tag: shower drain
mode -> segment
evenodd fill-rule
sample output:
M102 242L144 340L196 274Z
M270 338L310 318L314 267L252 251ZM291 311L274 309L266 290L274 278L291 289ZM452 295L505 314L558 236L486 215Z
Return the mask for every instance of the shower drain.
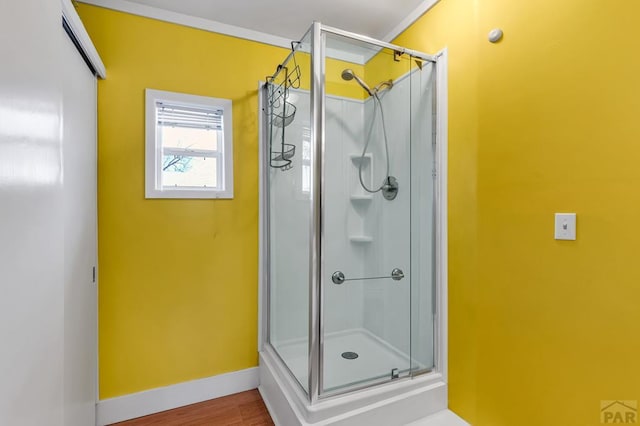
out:
M341 355L343 358L351 360L358 358L359 355L357 353L353 352L343 352Z

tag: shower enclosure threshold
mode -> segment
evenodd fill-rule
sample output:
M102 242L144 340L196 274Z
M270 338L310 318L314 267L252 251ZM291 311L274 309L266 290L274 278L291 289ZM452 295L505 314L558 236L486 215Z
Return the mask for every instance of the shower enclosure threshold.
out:
M428 370L418 360L410 360L408 355L368 330L363 328L354 328L336 332L326 333L324 339L324 357L325 361L324 376L324 386L328 391L363 382L367 379L389 376L393 367L397 368L400 373L406 372L411 364L421 370ZM278 344L272 343L274 347L300 383L308 383L308 371L306 359L308 351L308 343L306 339L298 339ZM355 357L344 356L344 353L355 353Z
M406 425L447 410L447 386L439 373L430 373L411 379L404 379L341 396L335 397L310 405L299 386L281 364L280 359L268 344L260 354L260 383L259 390L276 425L289 426L357 425L378 426L399 426ZM464 425L464 423L447 423L445 424ZM432 423L419 423L422 425L431 425ZM435 426L445 423L433 423Z

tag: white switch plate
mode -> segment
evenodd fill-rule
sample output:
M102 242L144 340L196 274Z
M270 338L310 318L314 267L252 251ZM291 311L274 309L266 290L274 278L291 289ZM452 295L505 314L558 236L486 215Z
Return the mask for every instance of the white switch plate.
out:
M555 213L555 240L576 240L576 213Z

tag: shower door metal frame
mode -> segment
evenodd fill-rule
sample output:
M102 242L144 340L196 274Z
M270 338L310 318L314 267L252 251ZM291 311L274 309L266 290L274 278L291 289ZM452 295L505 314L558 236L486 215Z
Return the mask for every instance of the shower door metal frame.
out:
M270 342L271 319L269 257L270 240L269 229L269 189L268 168L261 162L267 160L263 144L265 123L260 116L261 163L262 173L260 211L263 241L260 246L261 256L261 281L267 285L260 287L260 315L261 325L258 335L260 350L266 345L280 360L295 387L304 393L312 405L321 402L345 396L360 390L388 385L390 380L368 382L321 394L323 371L323 306L324 234L323 221L325 201L324 196L325 110L325 63L326 59L325 34L333 34L404 53L423 60L434 63L436 103L435 144L435 165L437 176L434 182L434 217L437 225L434 230L435 240L435 255L434 310L434 369L426 373L410 374L406 377L395 379L393 383L404 382L420 375L429 381L424 384L442 384L446 386L447 380L447 169L447 50L431 55L415 51L357 34L330 27L315 21L309 30L311 34L311 63L311 178L310 203L311 209L309 265L309 314L308 393L295 379L292 372ZM291 58L291 53L285 58L285 63Z
M408 49L358 34L322 25L318 22L314 22L310 30L311 34L311 150L312 154L311 167L311 213L309 266L310 270L309 313L309 378L308 391L311 404L342 396L360 390L388 384L391 379L369 381L364 384L350 386L333 391L322 393L324 364L323 360L324 344L324 297L323 293L325 281L323 274L324 266L324 210L325 202L324 179L325 128L325 88L326 34L333 34L409 55L437 65L440 55L434 56ZM434 373L434 379L438 379L442 358L439 348L442 335L439 329L442 325L437 313L434 311L434 369L428 373ZM434 195L433 206L434 218L438 223L440 202L438 186L434 180ZM392 381L408 380L416 376L412 373L404 377ZM441 269L439 259L435 258L434 265L437 270ZM442 251L435 235L437 248L433 256ZM434 304L441 308L441 301L434 298ZM436 282L433 282L434 291L440 293ZM434 70L437 83L438 66ZM438 234L440 230L436 228L434 234ZM438 151L436 145L435 157Z
M310 193L311 203L310 246L309 317L309 383L308 387L311 404L316 403L320 397L320 391L322 387L323 368L322 351L323 345L321 340L323 335L322 306L322 294L323 280L322 275L324 259L322 241L324 241L323 215L324 197L324 183L323 174L324 170L325 126L325 41L320 22L314 22L311 28L311 68L312 72L311 103L311 189Z
M295 389L310 400L311 393L298 381L290 367L272 344L270 339L271 331L271 262L270 201L271 194L269 173L270 167L268 166L270 155L267 138L269 122L264 116L264 111L267 107L268 91L268 80L258 82L259 117L258 121L259 145L259 174L260 178L259 187L259 233L262 239L259 244L259 273L258 316L259 320L258 335L258 348L261 353L266 347L270 353L278 359L281 368L285 374L288 385ZM278 66L276 72L270 77L274 78L284 70L284 65L289 63L302 44L298 43ZM301 40L305 38L311 30L310 28L303 36Z
M437 63L437 54L436 56L413 50L400 46L385 42L366 36L332 27L324 25L318 22L315 22L321 27L322 33L328 33L359 41L383 48L390 49L401 54L405 53L428 62Z

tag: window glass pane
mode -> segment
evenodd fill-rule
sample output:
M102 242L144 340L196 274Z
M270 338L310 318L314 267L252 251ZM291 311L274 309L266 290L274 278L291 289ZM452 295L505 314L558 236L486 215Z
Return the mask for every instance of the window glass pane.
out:
M218 186L217 171L217 157L195 157L171 155L164 155L162 166L162 185L164 188L171 187L201 187L214 188Z
M209 129L165 126L161 125L159 129L161 133L161 139L163 147L214 150L218 150L218 136L221 131Z

